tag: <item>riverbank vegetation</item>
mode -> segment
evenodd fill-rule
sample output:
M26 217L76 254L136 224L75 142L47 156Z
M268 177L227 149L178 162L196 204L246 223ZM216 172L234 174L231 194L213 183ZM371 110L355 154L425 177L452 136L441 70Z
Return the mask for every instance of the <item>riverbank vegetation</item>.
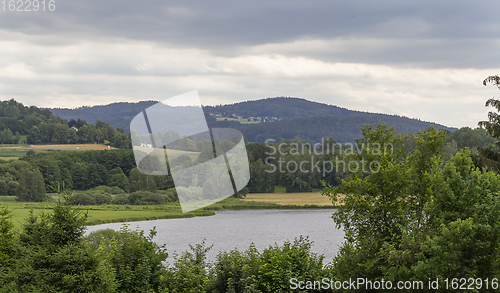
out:
M257 201L249 199L228 198L222 201L201 209L187 213L183 213L179 202L168 202L161 204L140 204L136 205L128 204L114 204L88 205L73 205L74 209L84 211L87 215L85 225L94 225L106 223L126 222L148 220L163 219L180 218L215 215L215 211L226 209L234 210L253 209L287 209L322 208L335 208L331 203L325 205L317 204L313 201L306 200L295 203L290 202L286 203L275 203L276 199ZM12 221L15 229L20 230L24 222L29 216L32 209L38 214L45 213L51 213L57 202L57 196L53 196L52 200L41 202L18 202L14 196L0 196L0 205L7 207L10 211ZM318 198L327 199L318 194L314 194L314 199ZM72 204L72 197L69 197L68 204ZM260 194L265 199L268 194Z
M175 257L175 262L171 265L163 264L168 256L167 248L154 243L155 229L146 234L142 231L132 231L125 224L120 231L109 230L101 230L90 233L87 237L83 236L87 213L70 206L66 196L65 202L58 201L54 205L51 213L38 214L31 211L20 232L14 229L10 211L4 207L0 208L0 292L284 292L288 291L290 278L304 279L311 278L321 278L328 275L329 269L322 269L323 257L310 252L311 242L303 238L270 247L260 252L252 246L245 251L220 252L215 262L211 263L206 261L206 253L210 248L203 243L192 246L192 250Z

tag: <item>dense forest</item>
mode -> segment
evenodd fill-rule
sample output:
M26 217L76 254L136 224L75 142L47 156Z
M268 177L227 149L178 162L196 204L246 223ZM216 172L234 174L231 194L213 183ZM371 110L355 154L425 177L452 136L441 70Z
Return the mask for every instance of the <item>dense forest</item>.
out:
M12 144L25 143L29 144L52 143L56 144L79 143L98 143L107 144L119 148L131 148L130 138L124 130L120 128L115 128L97 119L95 125L89 124L84 120L81 119L68 121L54 115L47 109L42 110L34 106L28 107L12 99L0 102L0 144Z
M85 123L87 122L80 120L76 120L64 121L60 123L50 123L42 122L38 125L31 128L27 137L27 143L32 144L48 144L46 143L63 144L96 143L109 145L118 148L126 149L131 148L130 136L121 128L115 130L114 127L99 120L98 119L95 125Z
M217 121L209 120L209 127L228 127L237 129L241 131L249 141L256 142L263 142L268 139L273 139L279 141L285 139L292 139L295 137L300 137L315 142L319 142L324 137L329 136L333 136L338 143L352 143L357 139L361 137L361 127L365 124L371 124L384 123L390 126L394 126L399 133L417 132L425 129L433 124L407 118L382 114L364 113L360 113L347 116L335 117L330 116L324 117L313 117L289 119L265 123L249 124L243 124L233 121ZM439 125L434 125L438 129L444 129L452 131L455 129Z
M6 144L19 143L20 141L21 135L28 135L32 128L44 123L51 127L55 125L68 122L54 115L48 110L42 110L34 106L28 107L21 104L12 99L8 101L0 101L0 143Z

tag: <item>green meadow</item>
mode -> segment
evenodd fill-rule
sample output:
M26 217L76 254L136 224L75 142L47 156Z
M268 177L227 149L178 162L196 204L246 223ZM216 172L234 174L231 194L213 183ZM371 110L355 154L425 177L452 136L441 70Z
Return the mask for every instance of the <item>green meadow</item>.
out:
M210 216L215 214L213 211L207 210L196 211L188 213L182 213L179 203L169 203L162 205L122 205L78 206L76 208L87 214L87 224L92 225L115 222L134 221L175 218L180 218L202 216ZM46 213L50 213L57 200L52 200L47 202L35 203L17 202L14 196L0 196L0 205L6 206L11 210L12 218L16 229L20 229L29 215L30 211L33 210L35 215Z
M286 194L279 194L249 194L246 199L228 198L219 202L198 210L186 213L182 212L180 204L177 202L158 205L115 205L111 204L86 206L77 206L76 208L87 214L87 225L94 225L106 223L136 221L177 218L184 218L215 215L216 210L230 209L231 210L254 209L286 209L309 208L335 208L332 204L328 202L327 198L323 197L317 193L312 193L292 194L288 200L285 199ZM11 211L15 228L19 230L25 222L25 221L32 209L37 216L43 213L51 213L53 206L58 202L58 197L53 195L51 200L46 202L17 202L15 196L0 196L0 204L8 207Z
M30 150L32 150L36 152L45 152L50 151L52 150L41 149L37 149L31 148L21 145L4 144L4 145L0 144L0 160L6 160L6 161L18 159L20 157L24 156Z

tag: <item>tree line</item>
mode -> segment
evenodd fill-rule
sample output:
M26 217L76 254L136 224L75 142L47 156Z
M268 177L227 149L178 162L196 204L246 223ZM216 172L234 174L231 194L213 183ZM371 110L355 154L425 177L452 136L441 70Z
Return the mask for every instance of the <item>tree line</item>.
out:
M86 191L100 186L115 187L126 193L141 191L155 192L159 190L165 191L175 187L171 176L144 175L136 168L133 150L71 151L51 151L46 153L30 151L18 161L0 162L0 195L16 195L20 201L42 201L47 193L52 193L54 183L65 184L67 189ZM292 140L275 141L263 143L247 142L246 146L249 161L250 177L249 185L234 196L241 197L250 192L273 192L276 185L285 187L287 192L304 192L322 188L324 184L336 186L348 175L341 163L345 155L346 146L339 148L333 137L325 137L321 143L317 143L316 147L326 150L320 152L311 141L301 139L297 137ZM478 155L478 148L485 148L491 145L494 139L481 129L462 128L453 133L446 131L446 142L443 148L446 160L450 160L453 155L460 149L459 145L472 147L472 157L475 164L481 166L481 159ZM181 170L213 158L213 147L196 144L185 137L184 141L187 146L191 142L194 151L201 151L199 157L193 161L188 155L180 155L170 160L169 164L172 170ZM199 174L197 178L188 178L191 185L203 188L204 179ZM417 144L414 134L409 134L406 144L406 149L414 149ZM234 148L234 142L226 142L225 149ZM89 200L87 196L82 196L88 199L77 202L101 202L98 200ZM172 197L167 197L166 202L170 201ZM117 191L112 195L119 195Z
M99 120L93 125L80 120L76 121L72 120L68 122L66 121L62 123L52 123L42 122L38 125L31 128L27 137L27 143L34 144L44 143L67 144L90 143L97 143L110 145L114 147L124 149L131 148L131 143L129 135L125 133L124 129L119 128L115 130L114 127L107 124Z
M250 142L246 145L248 154L250 171L250 181L247 186L250 192L274 192L275 185L284 186L287 192L304 192L323 187L323 185L337 186L348 175L347 164L342 162L350 148L354 146L354 152L357 152L354 144L339 144L333 136L323 138L317 143L297 137L290 140L274 141L274 140L263 143ZM486 149L494 146L496 139L490 136L485 130L480 128L473 129L465 127L453 132L443 130L446 138L443 149L447 161L460 150L466 147L471 148L473 160L477 167L482 167L478 154L480 149ZM405 149L409 151L417 148L417 133L408 133L405 143Z
M43 110L34 106L28 107L12 99L7 101L0 101L0 143L7 144L19 143L20 141L21 135L27 135L32 127L36 126L43 122L51 124L67 123L66 121L54 115L47 109Z
M121 149L123 150L75 151L62 151L40 152L28 151L26 155L15 161L10 162L0 161L0 195L16 195L19 201L30 201L37 202L45 200L48 193L54 193L54 185L62 185L68 190L78 190L72 198L71 203L85 205L110 203L119 204L160 204L177 200L177 194L174 188L175 186L171 175L147 175L140 172L136 166L133 150ZM182 155L170 160L171 170L184 169L207 160L211 157L200 155L196 161L192 161L188 155ZM192 178L186 178L192 187L206 188L204 179L200 174ZM243 188L233 197L241 197L248 193L248 188ZM37 183L35 184L24 184L27 179ZM20 192L27 188L31 188L27 194Z
M27 107L13 99L6 101L0 101L0 143L5 144L9 144L26 143L30 144L51 143L59 144L96 143L107 144L119 148L131 148L130 137L122 128L116 128L97 119L95 125L91 124L87 124L85 120L72 120L68 121L52 114L49 109L43 109L33 106ZM27 136L26 140L21 140L21 136Z

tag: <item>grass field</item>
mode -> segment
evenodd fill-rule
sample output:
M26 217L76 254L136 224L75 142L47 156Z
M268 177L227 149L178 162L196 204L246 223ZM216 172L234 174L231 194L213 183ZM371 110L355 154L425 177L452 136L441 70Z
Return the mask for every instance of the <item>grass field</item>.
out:
M16 146L18 147L14 147L14 145L5 145L3 148L1 144L0 147L0 159L3 160L14 160L25 155L30 149L31 148ZM46 152L51 150L49 149L44 149L38 148L40 149L32 149L36 152Z
M286 191L286 187L282 186L276 185L274 191L276 193L285 193ZM322 190L322 188L315 188L317 189L313 189L312 192L321 192Z
M198 157L200 153L201 152L197 152L178 150L170 149L166 149L165 152L168 156L169 159L175 158L181 155L185 155L189 156L192 161L195 161ZM134 149L141 150L146 151L144 152L150 151L153 149L149 147L135 146ZM155 149L158 150L160 149Z
M123 205L110 205L92 206L76 207L84 212L88 213L87 224L90 225L114 222L135 221L174 218L181 218L199 216L207 216L214 215L214 211L206 210L196 211L188 213L182 213L179 203L171 203L162 205L147 205L143 206ZM20 229L24 223L30 212L33 208L35 215L39 215L43 213L50 213L57 201L41 203L32 203L16 202L14 196L0 196L0 205L6 205L11 210L13 222L16 229Z
M14 145L0 145L0 160L14 160L25 155L29 150L33 150L37 152L46 152L52 150L76 150L77 146L81 150L103 150L108 149L106 145L90 144L69 144L47 145L34 145L31 147L23 145ZM117 148L111 147L109 149L115 149Z
M25 155L28 150L29 149L21 148L0 148L0 157L3 158L9 158L14 159Z
M161 205L111 205L89 206L82 206L74 207L87 213L87 224L91 225L114 222L121 222L188 217L203 216L210 216L215 214L213 210L232 209L236 210L243 209L279 209L302 208L332 208L334 207L328 198L322 196L316 192L311 193L282 193L248 194L246 199L229 198L199 210L183 214L179 203L168 203ZM39 215L43 213L51 213L52 208L57 202L58 196L52 196L53 200L49 202L37 203L33 203L17 202L14 196L0 196L0 205L8 206L11 211L14 224L16 229L20 229L29 215L30 210L34 210L35 215Z
M74 150L78 148L78 149L83 150L103 150L108 149L107 145L93 144L55 144L53 145L31 145L31 148L38 149L61 149ZM109 149L115 149L117 148L111 147Z
M218 122L219 121L226 121L226 120L227 119L227 121L235 121L240 123L243 124L253 124L260 123L260 121L249 121L246 119L227 118L220 118L216 118Z
M333 206L331 201L327 196L322 196L320 192L294 193L278 193L253 193L247 194L245 199L242 200L247 201L252 201L270 203L282 205L292 205L303 206L307 205L328 206Z
M274 192L277 193L284 193L286 192L286 188L284 186L280 186L278 185L276 186L275 187Z
M40 208L47 206L48 207L52 207L54 203L30 203L16 202L14 196L0 196L0 205L6 205L11 210L12 218L14 225L16 229L20 229L25 221L25 220L29 215L30 207L37 208L37 211L42 211Z

